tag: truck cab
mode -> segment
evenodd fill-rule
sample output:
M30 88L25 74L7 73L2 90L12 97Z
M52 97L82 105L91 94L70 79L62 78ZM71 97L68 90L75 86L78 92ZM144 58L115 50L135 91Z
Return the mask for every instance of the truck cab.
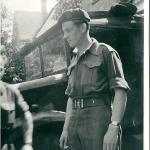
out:
M26 44L21 50L19 55L25 61L26 81L15 85L22 93L29 106L33 116L34 123L33 146L34 150L59 150L59 139L62 129L65 117L65 113L67 100L68 97L65 95L65 91L67 84L68 77L67 76L67 68L69 65L72 55L72 50L64 39L60 29L57 25L57 20L49 29L42 33L31 42ZM109 11L105 11L89 12L91 19L90 26L90 35L95 38L100 42L108 44L117 50L121 58L124 70L125 77L131 89L128 93L128 100L125 115L122 121L123 135L123 139L122 150L142 150L143 144L143 73L143 16L138 14L127 15L126 13L119 16L111 10ZM20 128L21 122L16 123L16 129ZM16 146L18 141L16 140Z

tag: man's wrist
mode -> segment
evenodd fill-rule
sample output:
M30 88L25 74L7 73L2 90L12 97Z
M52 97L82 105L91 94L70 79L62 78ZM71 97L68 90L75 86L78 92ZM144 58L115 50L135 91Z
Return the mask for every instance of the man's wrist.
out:
M111 124L109 124L108 131L109 132L111 132L111 134L118 134L120 129L119 126L115 126Z
M32 146L32 142L25 142L24 145L28 145Z
M114 126L118 126L119 127L120 126L120 122L115 121L111 121L111 123L110 124Z
M64 128L63 131L64 132L68 132L68 128Z
M68 131L69 124L65 122L63 129L63 131Z

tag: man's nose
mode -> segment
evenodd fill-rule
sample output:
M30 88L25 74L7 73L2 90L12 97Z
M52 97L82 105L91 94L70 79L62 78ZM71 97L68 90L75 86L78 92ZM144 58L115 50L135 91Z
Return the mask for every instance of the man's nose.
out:
M66 39L67 39L67 34L64 33L63 38Z
M64 33L63 38L66 39L66 35Z

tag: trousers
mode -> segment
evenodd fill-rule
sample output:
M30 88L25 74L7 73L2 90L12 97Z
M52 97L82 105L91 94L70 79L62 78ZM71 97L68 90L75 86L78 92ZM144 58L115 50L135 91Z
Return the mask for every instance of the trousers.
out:
M67 146L68 144L68 149L66 150L103 150L103 139L106 132L108 128L109 124L111 120L111 107L104 105L99 105L101 106L96 106L88 107L81 109L73 109L72 115L70 119L68 131L68 141Z

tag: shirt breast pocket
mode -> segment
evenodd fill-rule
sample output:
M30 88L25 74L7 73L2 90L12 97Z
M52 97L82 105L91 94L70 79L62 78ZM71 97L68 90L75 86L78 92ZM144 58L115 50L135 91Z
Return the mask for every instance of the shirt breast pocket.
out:
M83 61L83 75L82 73L83 84L88 84L92 85L96 83L99 79L99 75L101 70L103 70L102 60L97 56L93 55Z

